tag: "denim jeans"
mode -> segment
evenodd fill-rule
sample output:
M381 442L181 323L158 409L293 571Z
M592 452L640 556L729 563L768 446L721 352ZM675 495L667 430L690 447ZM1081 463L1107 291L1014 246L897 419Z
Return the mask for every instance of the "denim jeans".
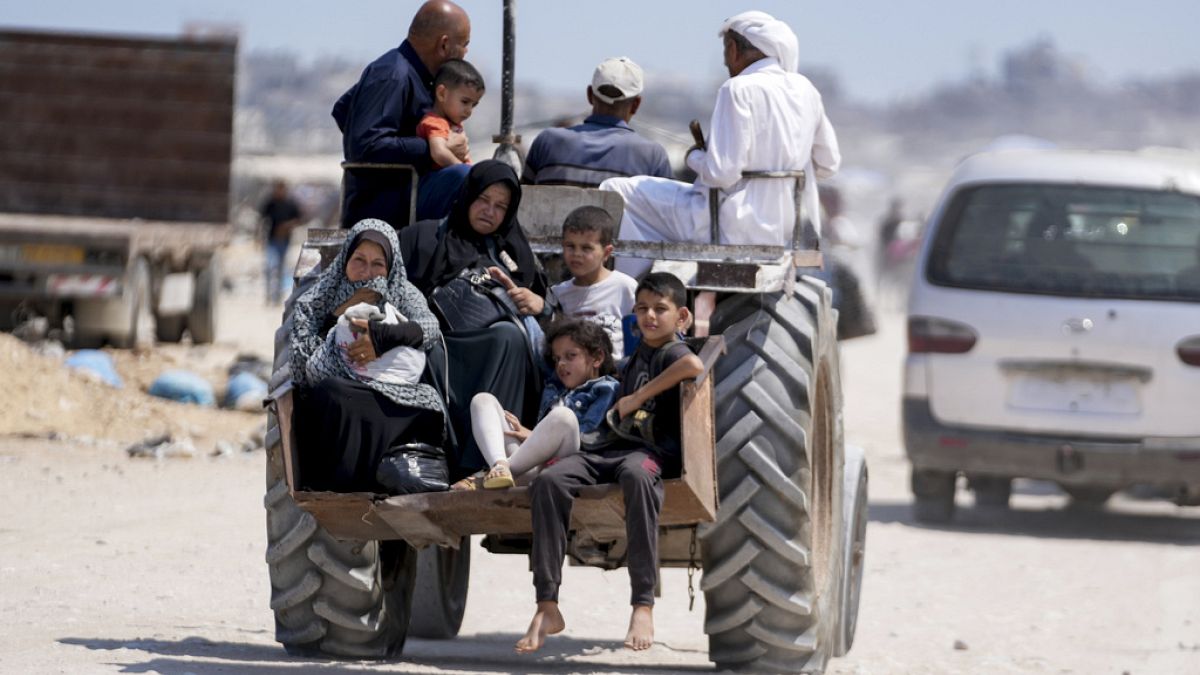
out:
M284 263L289 246L289 241L268 240L265 249L265 280L267 301L273 303L279 303L290 293L293 281L291 272Z

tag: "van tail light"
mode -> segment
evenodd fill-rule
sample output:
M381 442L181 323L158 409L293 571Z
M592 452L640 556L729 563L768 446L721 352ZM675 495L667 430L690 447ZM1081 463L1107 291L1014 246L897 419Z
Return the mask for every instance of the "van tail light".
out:
M1200 335L1196 335L1185 339L1178 343L1176 351L1179 357L1185 364L1200 367Z
M915 316L908 319L908 347L910 353L939 353L956 354L971 351L977 340L977 333L969 326L962 323L936 318Z

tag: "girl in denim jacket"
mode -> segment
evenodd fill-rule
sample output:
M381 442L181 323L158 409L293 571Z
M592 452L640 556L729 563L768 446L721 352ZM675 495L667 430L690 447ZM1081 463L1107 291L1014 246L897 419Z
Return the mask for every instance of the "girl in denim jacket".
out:
M591 322L580 320L568 320L552 325L546 335L546 362L552 372L546 379L539 414L539 421L532 430L523 427L513 413L504 410L494 395L485 392L477 394L471 401L471 421L475 439L490 469L459 481L451 489L474 489L480 485L488 490L510 487L515 484L514 477L524 474L551 460L580 452L580 444L603 435L605 414L615 401L618 384L612 375L615 371L610 340L603 328Z

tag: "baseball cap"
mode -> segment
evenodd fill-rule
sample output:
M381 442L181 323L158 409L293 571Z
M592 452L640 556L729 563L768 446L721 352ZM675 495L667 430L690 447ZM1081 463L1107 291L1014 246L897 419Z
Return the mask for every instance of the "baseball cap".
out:
M604 102L609 104L630 99L640 94L643 89L643 72L640 66L627 57L615 57L606 59L599 64L594 72L592 82L592 92L595 97ZM621 92L621 96L608 96L601 92L599 88L606 85L612 87Z

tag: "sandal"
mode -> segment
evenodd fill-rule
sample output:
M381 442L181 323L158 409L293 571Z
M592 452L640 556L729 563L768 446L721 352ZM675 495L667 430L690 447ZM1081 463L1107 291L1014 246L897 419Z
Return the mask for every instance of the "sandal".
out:
M486 489L500 489L513 487L515 482L510 469L508 463L504 461L499 461L491 467L483 480L483 487Z
M485 474L482 470L476 473L463 478L452 484L449 489L452 491L472 491L478 489L482 484Z

